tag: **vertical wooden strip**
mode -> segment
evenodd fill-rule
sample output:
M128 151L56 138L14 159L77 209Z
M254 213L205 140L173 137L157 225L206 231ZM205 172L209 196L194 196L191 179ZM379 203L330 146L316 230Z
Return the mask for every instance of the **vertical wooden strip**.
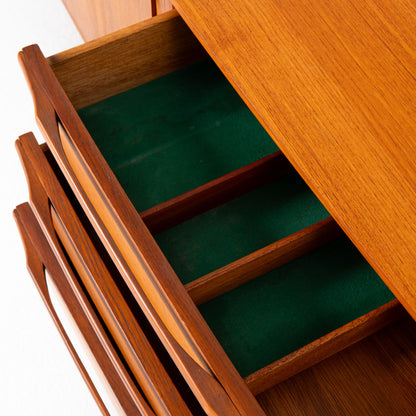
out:
M28 268L43 300L77 365L97 402L104 414L108 413L98 393L58 317L51 302L43 268L44 267L48 270L65 301L76 323L99 365L106 379L124 410L126 414L135 414L139 412L146 416L154 416L153 412L138 391L113 348L101 325L79 286L75 281L68 280L52 251L28 203L18 206L14 213L25 247L28 258Z

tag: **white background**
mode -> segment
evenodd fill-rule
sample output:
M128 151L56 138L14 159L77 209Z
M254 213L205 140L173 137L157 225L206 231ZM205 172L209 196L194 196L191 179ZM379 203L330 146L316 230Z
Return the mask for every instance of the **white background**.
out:
M47 56L81 43L82 39L60 0L0 0L0 98L1 166L0 261L1 266L0 281L0 415L43 415L87 415L92 416L100 414L96 405L60 337L25 267L25 254L12 215L13 207L29 199L24 175L14 148L14 142L18 136L32 130L40 142L43 140L35 124L31 95L17 61L17 53L22 47L35 43L39 44L43 52Z

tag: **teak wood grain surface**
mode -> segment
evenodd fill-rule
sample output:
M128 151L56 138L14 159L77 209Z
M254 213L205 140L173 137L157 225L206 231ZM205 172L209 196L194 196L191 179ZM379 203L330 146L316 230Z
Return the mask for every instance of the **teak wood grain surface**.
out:
M412 315L416 318L416 284L414 280L416 257L414 250L416 243L416 171L414 162L416 154L416 34L416 6L411 0L372 0L361 2L357 0L313 1L298 0L286 1L262 0L257 2L208 0L202 3L189 0L173 0L174 6L283 152L373 267Z

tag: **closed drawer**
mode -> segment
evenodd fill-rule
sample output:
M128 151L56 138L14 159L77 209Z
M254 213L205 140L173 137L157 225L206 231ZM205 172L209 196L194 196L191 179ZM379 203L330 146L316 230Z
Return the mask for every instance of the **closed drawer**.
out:
M25 48L19 56L32 90L38 119L52 152L85 212L135 299L205 412L209 414L258 414L262 411L253 396L318 362L376 331L400 315L400 308L390 293L341 232L212 63L180 19L172 12L127 30L55 56L46 60L36 46Z
M149 416L154 415L122 360L119 356L99 318L79 284L74 273L64 270L52 250L30 206L26 203L19 206L15 209L14 214L27 255L27 267L41 296L84 379L103 414L108 415L120 415L141 414Z
M136 409L151 415L153 410L156 414L183 415L191 414L188 405L194 409L196 401L191 399L186 384L182 382L176 371L173 371L174 382L171 377L173 365L151 329L147 321L137 307L131 309L129 305L131 295L114 267L107 258L93 231L86 222L85 215L77 204L67 184L64 180L46 146L39 147L33 135L29 133L20 137L16 145L28 181L31 206L44 235L42 241L51 247L46 248L52 257L50 261L60 265L58 276L64 288L61 296L69 304L68 308L70 313L77 316L78 312L71 297L67 298L68 285L75 287L75 294L82 300L82 304L89 302L88 316L92 307L98 318L94 322L94 318L88 328L95 326L98 319L107 334L105 347L113 352L113 359L120 361L134 382L129 387L139 391L144 397L143 403L149 403L141 409ZM182 385L180 394L175 385ZM110 414L119 414L119 411L113 409ZM26 203L24 212L19 208L23 213L30 209ZM169 374L166 367L170 369Z

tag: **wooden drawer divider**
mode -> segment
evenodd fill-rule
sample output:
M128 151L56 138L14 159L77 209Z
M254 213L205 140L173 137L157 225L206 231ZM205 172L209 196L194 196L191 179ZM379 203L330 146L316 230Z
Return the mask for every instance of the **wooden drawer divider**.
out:
M146 210L139 214L152 234L156 234L181 223L229 201L294 170L293 168L284 156L282 152L279 151L272 154L221 177L153 207Z

